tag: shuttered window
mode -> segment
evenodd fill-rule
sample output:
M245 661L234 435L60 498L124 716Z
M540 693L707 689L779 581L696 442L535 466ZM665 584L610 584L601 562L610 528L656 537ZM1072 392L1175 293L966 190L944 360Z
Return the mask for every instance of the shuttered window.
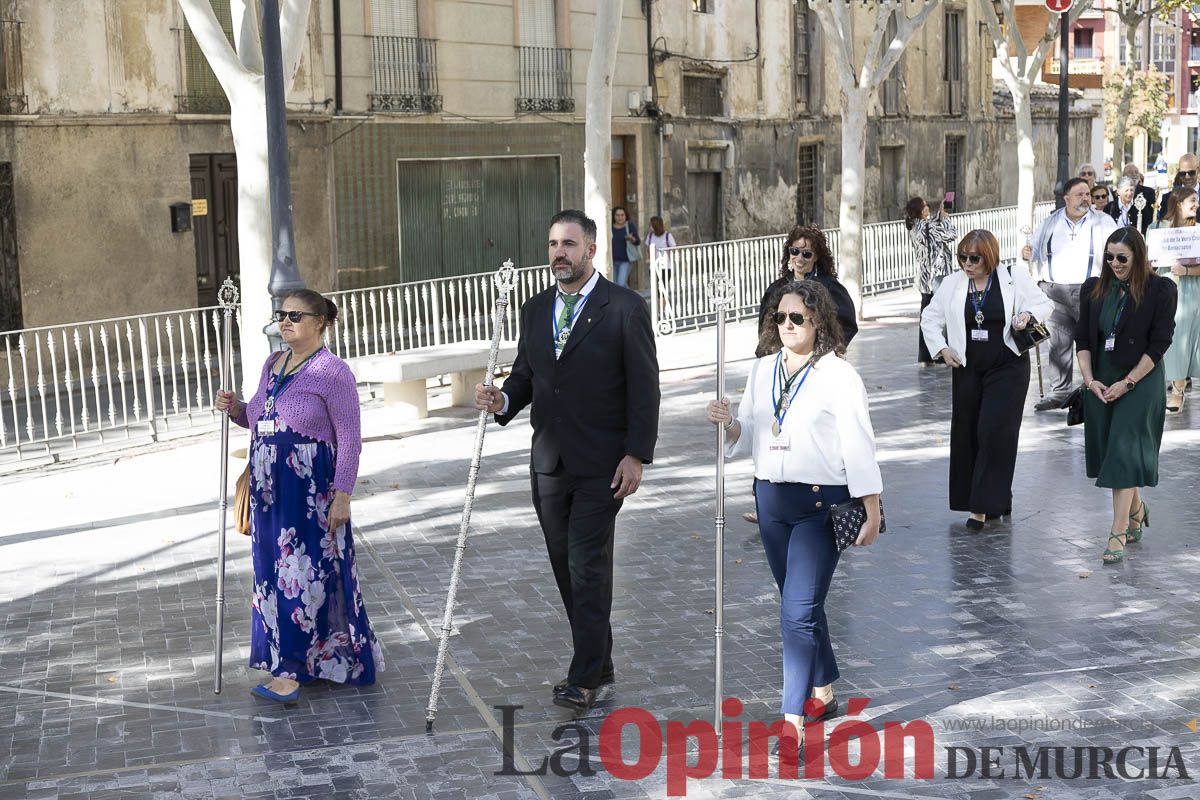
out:
M417 0L371 0L371 35L379 36L418 37L417 11Z
M554 0L519 0L520 16L520 46L529 47L555 48L557 44L555 30Z

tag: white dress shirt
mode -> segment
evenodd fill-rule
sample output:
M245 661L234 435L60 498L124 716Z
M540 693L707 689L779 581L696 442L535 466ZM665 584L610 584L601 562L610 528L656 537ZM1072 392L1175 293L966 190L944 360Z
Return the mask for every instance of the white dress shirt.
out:
M921 330L930 353L935 355L948 346L954 350L962 364L966 365L967 340L965 312L969 280L965 272L960 270L945 279L921 315ZM1019 313L1028 312L1041 323L1047 322L1054 309L1053 303L1021 268L1011 270L1001 265L994 271L995 279L993 288L998 285L1002 295L1006 319L1012 320ZM1003 341L1015 355L1020 353L1013 339L1010 324L1004 327Z
M594 270L592 275L579 290L581 297L574 307L573 312L576 317L581 313L589 295L596 285L600 274L598 270ZM552 339L557 335L558 321L565 304L562 299L562 294L555 283L556 293L551 322L551 328L548 334ZM501 392L503 401L501 410L495 413L502 415L508 412L509 400L507 393ZM528 335L537 335L536 331L530 331Z
M1040 280L1063 284L1082 284L1087 278L1099 275L1102 267L1105 244L1110 234L1119 227L1110 215L1090 209L1076 224L1070 221L1061 208L1045 220L1035 234L1034 239L1042 243L1041 253L1035 253L1035 259L1040 262Z
M778 353L754 361L738 411L737 419L741 427L739 439L727 448L727 457L751 451L756 478L777 483L802 483L827 486L846 485L851 495L857 498L882 492L882 479L875 455L875 443L864 384L852 365L831 353L819 358L795 394L781 428L788 450L772 449L775 400L772 388L776 373ZM780 388L776 382L774 392L777 397Z

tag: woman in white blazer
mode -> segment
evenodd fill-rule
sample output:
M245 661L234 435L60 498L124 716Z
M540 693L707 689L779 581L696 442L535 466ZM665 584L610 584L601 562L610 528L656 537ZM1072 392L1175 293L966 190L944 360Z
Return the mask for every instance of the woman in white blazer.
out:
M1012 336L1012 327L1022 331L1033 319L1045 321L1053 311L1053 304L1023 270L999 266L999 245L993 234L983 229L968 232L957 245L957 260L962 269L946 278L921 316L921 329L930 350L952 368L952 411L949 477L949 503L952 510L970 512L966 527L973 530L983 529L986 519L1011 514L1012 487L1021 421L1030 378L1029 353L1020 354Z

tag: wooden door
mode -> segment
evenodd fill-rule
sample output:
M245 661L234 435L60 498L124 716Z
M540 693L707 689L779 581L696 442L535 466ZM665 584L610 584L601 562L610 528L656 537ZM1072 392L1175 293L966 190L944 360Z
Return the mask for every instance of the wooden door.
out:
M22 302L18 259L12 163L0 163L0 331L16 330L22 328Z
M196 257L197 303L202 307L215 305L217 291L225 278L230 277L237 283L240 274L238 255L237 218L237 173L235 154L193 154L189 157L193 207L192 224Z

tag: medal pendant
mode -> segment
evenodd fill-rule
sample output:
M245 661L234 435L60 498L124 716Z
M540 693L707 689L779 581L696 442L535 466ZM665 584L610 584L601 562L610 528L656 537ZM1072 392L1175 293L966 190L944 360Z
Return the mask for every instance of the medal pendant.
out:
M274 397L270 397L265 400L264 409L267 414L269 414L273 411L274 403Z
M781 433L781 429L779 421L775 420L772 424L772 432L774 436L778 437Z
M791 398L785 394L781 400L781 408L786 411L790 408Z
M977 311L974 317L975 323L976 321L977 326L982 326L984 320L984 316L981 311Z

